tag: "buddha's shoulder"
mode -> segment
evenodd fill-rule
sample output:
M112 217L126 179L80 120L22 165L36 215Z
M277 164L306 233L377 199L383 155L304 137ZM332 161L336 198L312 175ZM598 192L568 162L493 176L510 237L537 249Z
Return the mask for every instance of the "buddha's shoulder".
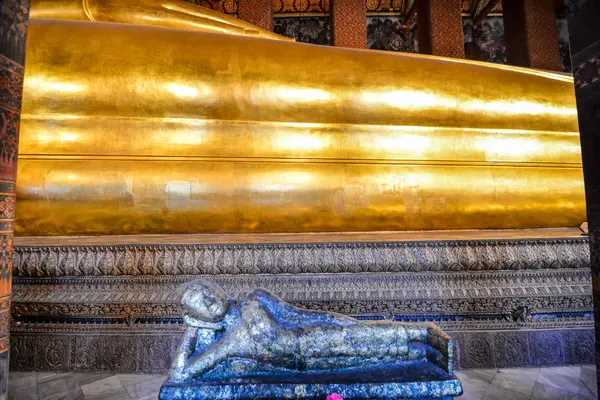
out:
M255 289L247 294L241 301L259 301L270 300L275 298L272 294L267 291L263 289Z

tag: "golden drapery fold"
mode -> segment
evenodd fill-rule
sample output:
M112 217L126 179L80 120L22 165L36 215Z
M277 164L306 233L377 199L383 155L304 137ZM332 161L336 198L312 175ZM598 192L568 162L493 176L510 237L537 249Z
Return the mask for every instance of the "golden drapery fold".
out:
M113 22L189 30L265 38L288 41L294 41L289 38L275 34L271 31L265 30L239 19L224 15L222 13L201 7L179 0L36 0L31 0L31 18L46 18L66 20L85 20L93 22Z
M73 6L69 20L54 19L56 15L36 11L35 0L30 23L19 161L17 232L22 235L59 235L230 232L298 232L510 228L577 226L586 219L577 120L571 77L526 69L433 57L314 46L252 35L224 34L184 29L165 29L145 24L125 7L92 12L98 22L92 22ZM155 2L114 0L103 5L151 4ZM200 16L211 11L186 4ZM221 16L227 24L237 23L233 17Z

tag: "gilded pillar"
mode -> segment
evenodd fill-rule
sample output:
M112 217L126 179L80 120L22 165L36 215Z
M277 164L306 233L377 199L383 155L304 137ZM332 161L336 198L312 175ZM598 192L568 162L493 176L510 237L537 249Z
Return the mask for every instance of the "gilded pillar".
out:
M507 62L512 65L557 71L561 70L558 36L556 21L555 4L554 0L502 0L504 17L505 33L505 39L507 50Z
M273 13L272 0L239 0L238 13L239 18L267 30L273 30Z
M456 58L465 58L462 22L461 0L417 0L417 21L419 45L419 53Z
M363 49L367 49L366 14L366 2L363 0L333 0L331 10L332 15L333 35L334 45L340 47L354 48Z
M590 245L594 308L595 314L595 344L597 371L600 385L600 27L598 23L600 19L600 2L596 1L576 0L571 0L571 12L568 18L571 54L573 68L582 154Z
M5 398L7 389L9 350L9 330L12 258L12 243L14 224L16 170L21 104L23 84L26 36L29 10L29 0L2 0L0 8L0 400Z

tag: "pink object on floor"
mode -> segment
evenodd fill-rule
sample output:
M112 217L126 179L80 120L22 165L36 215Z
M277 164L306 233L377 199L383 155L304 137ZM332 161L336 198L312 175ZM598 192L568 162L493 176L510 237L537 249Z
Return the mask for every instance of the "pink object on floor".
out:
M327 400L343 400L343 397L336 393L331 393L333 394L328 395L326 399Z

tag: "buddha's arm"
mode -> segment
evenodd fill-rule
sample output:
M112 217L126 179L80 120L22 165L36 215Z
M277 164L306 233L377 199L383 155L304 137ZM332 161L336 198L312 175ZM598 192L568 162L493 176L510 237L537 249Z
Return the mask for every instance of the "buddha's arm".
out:
M170 379L183 382L192 380L201 377L220 363L229 357L230 346L220 344L216 346L214 344L210 347L193 357L181 371L176 375L172 375Z
M31 0L31 17L76 20L86 20L102 22L113 22L156 26L179 29L186 29L198 31L257 37L281 40L293 40L260 28L236 18L231 17L215 11L179 0L37 0Z
M272 315L276 317L278 321L293 325L297 325L302 327L318 325L324 325L346 326L356 324L356 320L341 314L323 312L298 308L285 302L272 294L262 289L259 289L252 292L248 295L248 300L255 300L267 309Z

